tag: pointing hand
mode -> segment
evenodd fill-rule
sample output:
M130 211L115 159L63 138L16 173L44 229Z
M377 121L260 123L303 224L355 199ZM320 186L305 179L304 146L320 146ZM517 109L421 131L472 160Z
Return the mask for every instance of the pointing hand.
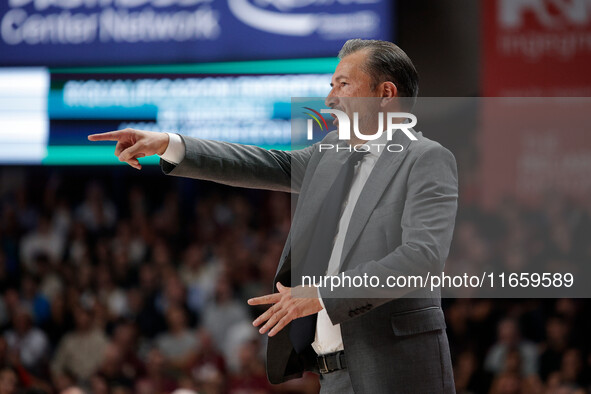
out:
M144 131L127 128L127 129L102 133L89 135L88 138L91 141L117 141L115 149L115 155L123 162L127 163L138 170L142 168L137 158L139 158L156 154L160 155L165 152L169 142L169 137L167 133Z

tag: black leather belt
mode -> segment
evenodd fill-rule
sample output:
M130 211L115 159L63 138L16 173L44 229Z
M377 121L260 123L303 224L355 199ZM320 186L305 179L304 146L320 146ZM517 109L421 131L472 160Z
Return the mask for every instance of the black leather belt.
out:
M338 351L338 352L317 356L317 361L320 373L324 374L347 368L346 367L346 362L345 358L344 351Z

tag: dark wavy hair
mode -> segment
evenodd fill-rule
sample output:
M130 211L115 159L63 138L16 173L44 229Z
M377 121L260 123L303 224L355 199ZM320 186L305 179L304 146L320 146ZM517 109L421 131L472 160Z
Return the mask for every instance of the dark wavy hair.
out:
M363 50L368 51L368 59L364 66L365 70L372 78L372 91L381 83L389 81L396 85L400 97L405 97L412 98L411 107L414 103L418 95L419 87L418 83L419 79L417 71L413 63L404 51L396 45L388 41L356 39L352 39L347 41L339 52L338 57L341 59L350 54Z

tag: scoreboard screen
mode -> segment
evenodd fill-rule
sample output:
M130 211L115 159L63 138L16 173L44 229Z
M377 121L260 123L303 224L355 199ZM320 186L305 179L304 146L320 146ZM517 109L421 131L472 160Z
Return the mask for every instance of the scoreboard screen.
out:
M256 145L267 148L290 149L290 109L291 97L323 97L329 92L330 75L336 66L337 58L315 58L171 65L67 68L4 68L0 70L0 163L66 165L119 163L113 153L112 143L90 143L87 139L88 134L126 128L179 133L190 136ZM143 164L157 163L157 157L142 159Z

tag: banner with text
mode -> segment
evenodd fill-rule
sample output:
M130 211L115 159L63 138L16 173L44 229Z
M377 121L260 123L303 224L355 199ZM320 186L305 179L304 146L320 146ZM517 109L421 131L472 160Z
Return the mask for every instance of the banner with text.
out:
M558 1L554 0L485 0L483 14L483 96L506 97L571 97L590 96L591 90L591 3L585 0Z
M212 0L10 0L0 2L0 65L91 65L238 60L311 56L335 56L345 40L352 38L392 39L391 34L394 30L392 2L386 0L308 0L304 1Z

